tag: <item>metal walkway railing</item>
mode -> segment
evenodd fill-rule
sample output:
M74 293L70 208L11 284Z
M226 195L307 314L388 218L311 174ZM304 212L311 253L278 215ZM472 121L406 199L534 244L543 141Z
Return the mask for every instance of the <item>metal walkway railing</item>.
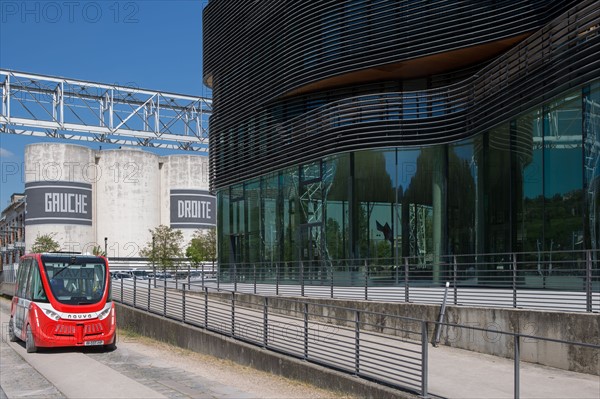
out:
M227 336L244 342L406 391L412 392L424 397L429 396L428 379L428 347L435 324L449 328L462 329L512 337L514 361L514 397L520 397L520 346L525 338L600 350L600 345L565 341L512 332L507 332L447 323L438 323L386 314L328 305L305 302L299 299L246 295L206 286L199 288L197 282L192 284L170 281L164 276L162 280L146 279L122 279L113 281L113 298L120 303L148 312Z
M508 253L444 256L436 263L431 260L424 262L422 258L377 259L292 262L264 262L219 264L190 269L187 260L181 259L179 270L160 270L161 275L171 273L173 282L177 277L181 281L191 282L194 277L198 287L211 287L238 292L282 296L292 296L440 304L443 297L445 284L450 283L449 304L457 305L552 310L575 312L600 312L600 251L563 251L524 253ZM154 270L148 262L145 267L136 259L127 260L120 258L118 262L111 259L111 270L132 268Z

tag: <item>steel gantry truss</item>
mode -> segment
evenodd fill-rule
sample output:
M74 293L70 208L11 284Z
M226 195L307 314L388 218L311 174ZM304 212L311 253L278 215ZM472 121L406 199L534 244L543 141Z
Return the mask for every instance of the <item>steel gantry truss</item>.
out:
M135 88L18 72L0 69L0 86L2 94L2 102L0 110L0 133L7 133L109 143L208 152L208 119L212 111L212 99Z

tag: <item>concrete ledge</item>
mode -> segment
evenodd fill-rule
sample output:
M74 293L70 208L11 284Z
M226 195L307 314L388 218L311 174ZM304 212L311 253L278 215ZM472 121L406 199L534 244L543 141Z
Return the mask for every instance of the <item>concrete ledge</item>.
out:
M15 283L1 282L0 283L0 295L11 297L14 295L15 287Z
M418 396L371 382L291 357L280 355L275 352L247 344L243 342L175 321L119 304L115 303L117 310L117 325L130 331L183 348L228 360L263 371L304 382L321 388L348 394L363 398L372 398L391 399L395 398L414 399Z

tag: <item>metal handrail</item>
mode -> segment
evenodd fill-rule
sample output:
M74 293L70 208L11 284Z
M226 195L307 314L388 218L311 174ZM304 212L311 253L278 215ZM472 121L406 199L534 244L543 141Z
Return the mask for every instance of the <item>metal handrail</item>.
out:
M202 275L193 282L190 278L189 269L180 269L182 275L181 279L197 289L205 286L228 289L237 292L273 294L279 296L346 298L392 302L439 303L446 281L450 286L449 303L453 305L528 308L585 312L600 312L600 251L567 251L456 255L440 257L440 261L423 263L418 258L349 260L301 262L263 262L218 264L214 270L210 264L193 271Z

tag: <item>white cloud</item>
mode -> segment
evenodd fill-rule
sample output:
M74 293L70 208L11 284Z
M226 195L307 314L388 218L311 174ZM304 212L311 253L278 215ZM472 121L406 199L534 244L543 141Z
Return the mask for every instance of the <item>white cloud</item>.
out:
M5 149L0 147L0 157L5 158L11 157L15 155L11 152Z

